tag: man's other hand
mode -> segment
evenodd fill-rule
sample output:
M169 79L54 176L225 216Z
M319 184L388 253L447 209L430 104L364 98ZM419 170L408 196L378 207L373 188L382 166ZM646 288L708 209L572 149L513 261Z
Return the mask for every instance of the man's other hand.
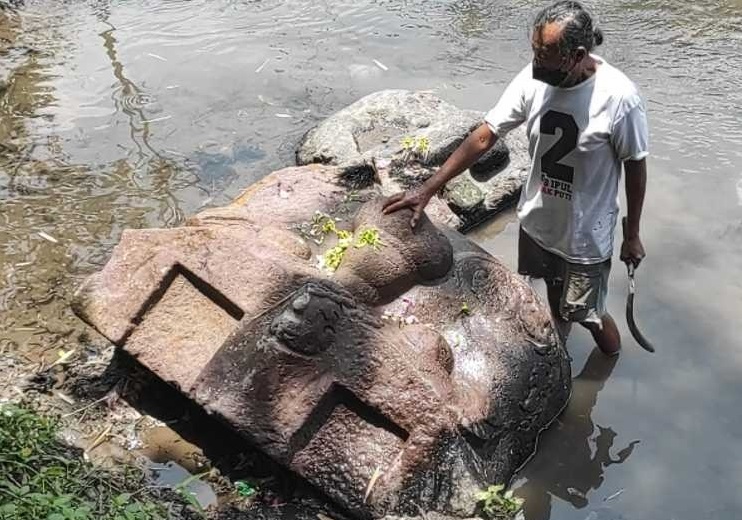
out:
M405 208L409 208L413 210L413 215L410 221L411 228L415 228L422 215L425 208L434 193L423 185L413 190L398 193L391 196L383 203L383 214L389 214Z
M643 245L638 235L624 240L622 244L620 256L621 261L627 264L631 263L635 268L638 267L642 260L646 255Z

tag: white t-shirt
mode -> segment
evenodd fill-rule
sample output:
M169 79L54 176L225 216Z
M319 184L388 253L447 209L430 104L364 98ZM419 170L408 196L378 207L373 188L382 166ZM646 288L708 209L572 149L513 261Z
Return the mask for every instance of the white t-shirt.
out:
M620 71L598 56L593 55L599 64L595 73L587 80L571 88L556 88L533 78L531 64L522 70L507 88L496 106L486 115L485 120L493 132L500 137L523 123L527 124L531 168L518 205L518 216L525 232L544 248L574 263L588 264L604 261L612 256L614 231L619 211L618 189L623 160L643 160L648 154L648 134L645 106L636 85Z

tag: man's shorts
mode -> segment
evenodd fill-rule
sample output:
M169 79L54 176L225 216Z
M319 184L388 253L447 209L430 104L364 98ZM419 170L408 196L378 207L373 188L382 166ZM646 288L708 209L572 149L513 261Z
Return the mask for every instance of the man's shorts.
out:
M559 309L561 319L570 322L591 323L602 324L601 318L606 314L606 306L608 281L611 265L610 259L600 263L587 265L571 263L559 256L541 247L521 227L519 235L518 271L521 275L544 279L548 285L561 285L561 295Z

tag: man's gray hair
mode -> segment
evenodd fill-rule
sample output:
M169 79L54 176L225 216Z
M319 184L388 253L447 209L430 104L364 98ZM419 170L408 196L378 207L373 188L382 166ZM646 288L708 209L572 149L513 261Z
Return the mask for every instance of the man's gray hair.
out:
M591 13L578 1L562 0L544 8L536 16L533 26L534 30L538 30L545 25L552 22L560 23L563 27L563 34L560 43L560 49L563 54L567 54L583 46L589 52L597 46L601 45L603 41L603 33L594 23Z

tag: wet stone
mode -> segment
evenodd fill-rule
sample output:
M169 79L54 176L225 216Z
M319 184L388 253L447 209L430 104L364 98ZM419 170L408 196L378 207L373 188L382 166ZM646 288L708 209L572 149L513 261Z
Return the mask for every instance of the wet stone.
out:
M466 178L456 178L449 182L445 189L445 197L455 212L460 213L473 210L484 201L484 194L473 182Z
M278 170L249 188L230 205L200 212L178 228L127 230L102 271L90 277L76 293L74 312L134 359L278 463L303 477L348 513L359 518L379 518L389 514L416 516L422 511L463 518L475 514L477 490L493 482L506 482L534 450L538 433L552 421L566 403L571 388L568 355L558 343L546 308L527 283L459 233L424 216L414 231L409 227L410 210L382 215L383 188L376 182L358 190L346 187L342 168L315 165ZM339 244L336 229L352 236L334 272L317 262ZM361 236L377 238L373 245L360 241ZM538 353L533 344L549 346Z
M462 110L427 92L414 92L403 90L383 90L369 95L332 115L305 135L296 152L297 164L303 165L315 163L338 165L352 173L351 177L355 187L371 184L375 180L381 181L383 191L387 194L419 186L443 164L472 130L483 123L484 114L476 111ZM458 218L450 221L457 230L466 231L484 222L517 201L527 171L528 159L525 134L521 131L498 141L471 169L464 172L441 196Z

